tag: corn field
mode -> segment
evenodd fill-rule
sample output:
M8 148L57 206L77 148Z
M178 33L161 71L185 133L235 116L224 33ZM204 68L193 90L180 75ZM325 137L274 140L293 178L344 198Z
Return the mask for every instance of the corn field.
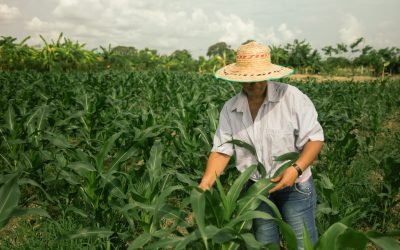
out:
M277 209L274 217L254 210L261 201L269 202L265 195L273 185L268 179L260 181L244 194L242 188L256 166L250 166L242 175L235 171L233 161L211 191L203 192L196 188L202 175L218 123L219 112L224 102L240 90L240 86L215 80L211 75L157 71L135 72L75 72L70 73L52 72L0 72L0 139L0 249L279 249L279 246L263 245L255 240L251 232L251 219L266 218L277 221L283 237L282 245L288 249L297 249L297 244L292 230L282 219ZM324 148L312 169L318 194L317 222L320 238L317 245L313 247L307 240L307 230L304 234L306 249L365 249L373 246L383 249L399 249L400 207L400 176L398 172L400 165L400 81L394 80L359 83L331 81L322 83L310 81L290 82L308 95L316 106L326 139ZM289 154L278 157L283 169L294 156Z

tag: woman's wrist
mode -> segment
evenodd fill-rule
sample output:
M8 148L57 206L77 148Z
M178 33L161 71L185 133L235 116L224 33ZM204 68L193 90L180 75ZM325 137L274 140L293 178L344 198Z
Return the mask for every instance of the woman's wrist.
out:
M298 174L298 178L299 177L303 174L303 169L296 163L294 163L290 166L294 167Z

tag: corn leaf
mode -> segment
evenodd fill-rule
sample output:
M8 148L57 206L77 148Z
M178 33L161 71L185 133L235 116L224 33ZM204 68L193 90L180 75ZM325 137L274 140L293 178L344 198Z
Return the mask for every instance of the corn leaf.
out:
M227 214L228 218L231 217L231 216L237 205L237 200L242 191L244 186L247 182L254 171L255 171L256 167L257 166L253 165L248 168L242 173L240 175L234 182L230 188L228 192L226 197L227 201L227 205L226 210L227 208Z
M230 143L240 147L242 147L246 149L258 159L257 156L256 149L251 145L243 141L235 139L228 141L222 144L222 145L225 144Z
M96 166L98 170L99 171L101 172L103 170L104 166L104 161L108 155L108 154L113 146L114 146L115 141L119 138L122 133L123 132L118 132L120 133L116 133L109 138L104 144L96 156Z
M151 239L152 237L149 233L145 232L142 234L133 241L129 246L128 250L138 249L142 249L144 245L148 243Z
M303 226L303 238L304 250L314 250L314 248L310 238L310 236L307 229L306 224L305 223Z
M20 196L20 190L18 184L18 176L14 175L4 184L0 187L0 228L4 227L8 222L12 215L13 211L17 208Z
M221 200L223 205L223 215L224 213L223 219L226 221L228 221L230 217L230 212L229 205L225 191L220 181L218 176L216 176L216 181L217 187L219 194Z
M70 240L81 238L107 238L111 236L114 232L108 229L102 228L85 228L73 233L65 234L64 237Z
M400 244L399 240L397 240L393 237L400 237L400 231L391 232L385 233L385 234L373 231L370 231L365 234L367 238L377 246L382 249L385 250L400 250Z
M152 147L150 151L150 157L148 161L146 163L146 167L150 178L150 182L153 188L155 186L161 178L161 174L162 156L163 147L160 141L156 141Z
M196 188L194 188L191 193L191 194L190 198L194 217L201 235L201 237L206 248L207 250L208 248L208 239L206 230L205 217L205 198L204 193L200 191Z

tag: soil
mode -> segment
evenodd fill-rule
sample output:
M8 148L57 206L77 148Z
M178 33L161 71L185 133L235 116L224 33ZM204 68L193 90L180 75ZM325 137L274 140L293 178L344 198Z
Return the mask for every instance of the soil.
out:
M324 76L320 75L300 74L295 74L288 77L291 79L300 80L304 80L309 78L314 79L318 81L334 80L341 81L357 81L355 82L364 81L370 81L381 80L381 78L380 77L362 76L353 76L349 77L343 76ZM385 78L396 79L400 79L400 76L388 76Z

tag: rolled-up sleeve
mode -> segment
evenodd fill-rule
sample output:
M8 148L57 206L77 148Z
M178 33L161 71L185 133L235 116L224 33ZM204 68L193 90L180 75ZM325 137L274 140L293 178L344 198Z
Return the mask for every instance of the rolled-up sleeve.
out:
M219 122L218 127L214 136L213 143L212 152L217 152L232 156L234 152L234 149L232 144L225 142L232 140L232 130L229 119L227 106L225 103L225 105L220 113Z
M314 105L310 99L304 94L302 92L295 102L295 112L296 122L295 127L296 127L295 131L296 139L296 149L301 150L305 144L309 141L324 141L324 135L323 130L318 120L318 115Z

